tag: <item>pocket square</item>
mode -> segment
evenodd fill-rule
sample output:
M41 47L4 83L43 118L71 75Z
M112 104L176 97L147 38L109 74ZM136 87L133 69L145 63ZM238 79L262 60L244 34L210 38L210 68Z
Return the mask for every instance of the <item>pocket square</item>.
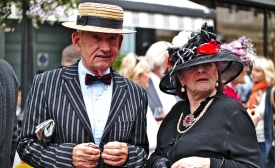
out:
M42 141L43 142L50 142L52 137L53 131L54 133L55 124L54 120L50 119L48 120L47 120L43 122L36 126L36 130L35 132L37 136L38 140Z

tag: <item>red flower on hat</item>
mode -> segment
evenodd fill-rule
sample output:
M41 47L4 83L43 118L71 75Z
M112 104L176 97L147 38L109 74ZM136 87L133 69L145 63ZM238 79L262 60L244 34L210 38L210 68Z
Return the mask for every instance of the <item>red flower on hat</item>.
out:
M219 52L219 45L217 45L210 43L205 43L203 44L197 48L196 53L208 55L211 54L215 54Z
M167 62L167 65L172 67L173 65L170 57Z

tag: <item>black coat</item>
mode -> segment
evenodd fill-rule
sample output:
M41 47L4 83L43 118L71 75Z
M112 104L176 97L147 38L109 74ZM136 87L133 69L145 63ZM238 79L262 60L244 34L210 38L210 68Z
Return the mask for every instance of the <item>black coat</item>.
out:
M16 106L18 91L18 83L17 78L11 66L5 61L0 59L0 167L6 168L10 168L12 167L16 149L17 137L17 127L16 110Z
M234 99L230 98L219 91L215 96L214 100L203 116L197 122L193 127L183 134L179 134L177 131L177 126L180 116L183 110L184 116L190 114L189 101L184 101L178 102L170 111L162 123L159 130L157 140L157 147L154 153L150 157L147 163L147 167L154 167L153 164L155 160L161 157L167 158L174 163L182 158L194 156L210 158L211 168L217 168L221 167L224 158L223 168L261 167L261 159L254 126L252 121L242 105ZM196 118L210 99L208 97L205 102L202 102L200 107L194 112ZM180 131L185 130L180 122ZM172 151L172 146L174 147Z

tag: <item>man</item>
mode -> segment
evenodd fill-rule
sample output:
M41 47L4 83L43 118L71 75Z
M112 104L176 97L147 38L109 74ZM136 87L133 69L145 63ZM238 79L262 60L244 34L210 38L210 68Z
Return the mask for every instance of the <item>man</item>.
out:
M16 106L18 90L18 81L16 76L11 66L5 61L1 59L0 60L0 100L1 98L0 105L0 163L1 167L10 168L13 166L13 163L16 150L17 136L17 127L16 110Z
M80 52L76 52L72 43L71 45L69 45L63 49L62 54L61 67L68 66L73 64L81 58L81 54Z
M150 66L150 74L151 78L149 81L149 86L146 90L148 95L148 100L149 106L154 114L156 120L162 120L170 110L175 103L177 102L176 97L163 93L159 88L160 79L162 78L167 67L168 54L167 47L171 47L171 43L164 41L160 41L151 45L149 49L147 50L146 55L148 58Z
M82 167L102 167L106 168L117 167L141 167L145 164L148 153L148 141L146 133L146 114L148 102L146 92L143 88L118 74L111 67L118 54L123 38L122 34L135 32L130 30L122 29L123 19L123 9L114 5L91 3L82 3L79 7L79 15L76 23L67 22L62 25L79 31L72 33L72 42L76 51L81 53L81 60L71 66L65 67L40 74L35 77L32 87L26 112L26 119L19 139L18 152L22 160L35 167ZM48 131L44 131L44 135L38 139L35 133L36 126L45 121L49 121L49 119L54 120L55 126L53 131L53 123L45 127ZM46 134L50 133L52 130L51 139ZM48 139L44 141L44 137Z

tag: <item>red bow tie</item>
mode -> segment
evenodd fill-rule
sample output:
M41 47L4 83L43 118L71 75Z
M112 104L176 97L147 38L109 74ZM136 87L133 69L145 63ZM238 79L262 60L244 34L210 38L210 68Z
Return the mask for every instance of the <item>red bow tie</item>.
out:
M102 76L95 76L88 74L86 74L85 79L85 84L88 85L93 83L97 81L100 81L105 84L109 85L111 84L112 74L110 73Z

